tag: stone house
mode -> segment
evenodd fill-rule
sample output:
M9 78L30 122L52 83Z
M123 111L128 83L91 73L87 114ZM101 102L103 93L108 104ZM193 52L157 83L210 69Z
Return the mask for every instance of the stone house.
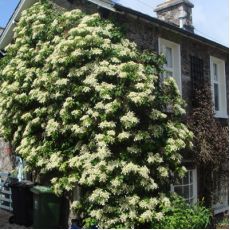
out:
M194 6L189 0L166 0L156 8L157 18L154 18L109 0L52 0L55 4L68 10L74 9L78 8L89 14L99 12L102 18L114 20L125 28L127 38L136 43L139 49L144 50L146 49L158 53L163 53L168 61L165 65L165 77L169 76L173 76L177 83L182 96L188 104L188 111L192 106L193 87L200 77L205 81L210 82L212 89L215 117L221 120L224 124L228 124L228 102L229 90L228 86L229 78L229 48L194 33L194 29L192 21L192 10ZM187 167L188 171L184 179L179 183L171 186L171 190L176 192L185 197L188 202L194 203L204 195L200 188L201 181L199 175L203 174L199 169L194 159L184 159L184 165ZM32 5L37 0L21 0L18 6L0 38L0 47L1 53L4 53L4 48L12 39L14 25L20 16L20 12ZM223 182L217 184L223 183L214 191L216 199L213 203L214 214L217 214L228 210L228 178Z

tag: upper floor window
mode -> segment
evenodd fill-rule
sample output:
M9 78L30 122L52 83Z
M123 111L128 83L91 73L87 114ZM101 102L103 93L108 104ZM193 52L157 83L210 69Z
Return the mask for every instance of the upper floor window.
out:
M227 110L226 91L226 83L225 66L225 62L222 60L211 56L210 59L210 63L211 81L212 93L214 106L215 114L216 117L223 117L221 118L227 117Z
M166 63L164 66L165 71L164 76L165 77L171 77L175 78L176 81L180 92L181 92L181 70L180 45L178 44L162 38L159 38L159 52L164 54L166 59Z

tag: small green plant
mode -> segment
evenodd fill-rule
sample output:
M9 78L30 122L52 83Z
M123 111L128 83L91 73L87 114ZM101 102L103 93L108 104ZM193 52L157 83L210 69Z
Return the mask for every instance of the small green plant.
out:
M163 207L163 211L164 217L158 222L156 221L152 223L152 228L157 229L202 229L207 228L210 223L211 219L211 211L203 206L204 205L197 203L199 204L191 205L189 204L181 197L174 195L171 199L171 205L167 207Z

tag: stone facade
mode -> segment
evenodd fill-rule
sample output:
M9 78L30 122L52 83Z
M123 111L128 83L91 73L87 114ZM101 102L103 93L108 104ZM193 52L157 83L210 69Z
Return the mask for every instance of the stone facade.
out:
M9 143L5 142L6 141L2 138L0 138L0 172L10 172L12 169L12 164L11 149Z

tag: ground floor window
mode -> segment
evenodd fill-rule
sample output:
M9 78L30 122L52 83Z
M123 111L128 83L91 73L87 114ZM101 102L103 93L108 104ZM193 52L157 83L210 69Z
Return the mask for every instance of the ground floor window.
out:
M171 186L171 191L176 193L184 198L187 202L192 204L197 202L197 170L195 169L187 169L187 171L184 177L181 179L177 181L172 185Z

